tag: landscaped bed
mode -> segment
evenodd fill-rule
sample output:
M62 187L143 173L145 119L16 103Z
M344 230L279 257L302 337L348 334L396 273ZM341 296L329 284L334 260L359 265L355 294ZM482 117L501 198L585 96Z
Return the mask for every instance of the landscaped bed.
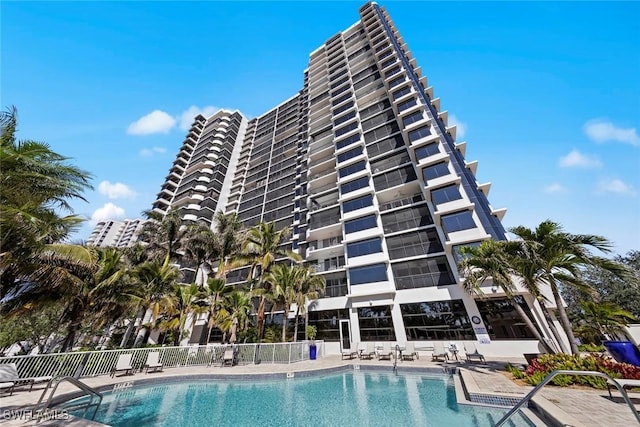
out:
M588 355L544 354L533 360L524 371L513 365L507 364L505 368L511 374L512 378L534 386L539 384L551 371L558 370L596 371L605 373L613 378L635 379L640 380L640 368L629 364L615 362L607 356L599 355ZM607 389L607 380L599 377L583 376L559 375L551 381L551 384L563 387L575 385L580 385L600 389Z

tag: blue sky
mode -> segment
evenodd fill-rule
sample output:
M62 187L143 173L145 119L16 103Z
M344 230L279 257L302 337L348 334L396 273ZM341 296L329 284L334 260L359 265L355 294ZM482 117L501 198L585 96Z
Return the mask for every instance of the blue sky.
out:
M333 35L357 21L360 2L3 2L1 6L1 107L16 105L19 113L19 137L44 141L92 174L95 190L87 193L88 203L74 202L75 212L95 221L100 217L134 218L151 207L185 135L184 128L197 111L211 112L220 107L238 109L250 117L261 114L300 90L309 53ZM489 199L494 208L509 208L503 222L508 227L523 225L533 227L547 218L562 223L568 232L598 234L613 240L617 254L640 248L640 32L640 3L628 2L525 2L379 2L385 6L451 118L458 123L458 140L467 140L467 160L479 160L478 182L492 182ZM75 238L87 239L93 226L90 220Z

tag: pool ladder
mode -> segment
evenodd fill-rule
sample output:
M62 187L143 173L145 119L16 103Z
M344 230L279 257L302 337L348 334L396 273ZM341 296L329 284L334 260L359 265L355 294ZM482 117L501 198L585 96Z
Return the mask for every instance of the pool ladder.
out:
M68 411L84 410L81 417L93 420L102 401L103 395L74 377L70 376L65 376L56 378L48 383L33 411L36 416L46 417L46 413L51 409L54 396L59 386L62 382L68 382L75 386L81 390L80 395L76 394L55 404L65 403L69 400L78 398L84 395L88 396L89 400L67 407L61 408ZM90 408L93 408L93 412L89 418L87 416ZM45 397L50 388L51 390L45 403Z
M548 374L547 377L523 398L509 411L495 424L495 427L500 427L508 420L523 406L531 400L534 395L554 378L559 375L588 376L593 376L605 378L611 382L620 392L625 401L633 413L639 424L640 422L640 415L629 398L623 387L616 381L608 375L604 373L595 371L583 371L561 370L555 370Z

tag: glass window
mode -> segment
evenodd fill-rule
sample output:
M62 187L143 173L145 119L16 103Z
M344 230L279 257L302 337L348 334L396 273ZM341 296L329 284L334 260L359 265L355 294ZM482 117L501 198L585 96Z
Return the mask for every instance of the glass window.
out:
M478 300L476 301L480 314L483 319L489 335L491 339L504 339L508 340L529 339L535 339L533 335L510 301L503 298L495 299ZM522 296L515 296L514 300L518 303L529 317L533 318L528 305Z
M342 128L336 130L335 132L335 136L336 138L342 135L358 128L358 123L354 122Z
M473 219L471 211L466 210L459 212L453 214L442 216L442 226L445 232L449 233L462 230L471 229L477 227Z
M361 341L395 341L396 337L392 319L390 306L377 306L371 307L358 308L358 316Z
M445 162L440 162L429 166L423 169L423 174L425 181L427 181L441 177L449 174L448 164Z
M440 153L439 146L440 145L436 142L437 143L432 143L425 146L419 148L415 150L416 156L418 160L423 159L436 154Z
M433 221L429 213L428 207L425 205L403 209L382 215L382 222L385 233L389 233L407 230L413 228L421 227L433 224Z
M360 134L357 134L350 136L347 138L336 143L336 149L340 149L357 142L360 141Z
M340 190L341 194L345 194L363 188L368 187L369 183L369 176L363 177L347 183L341 185Z
M392 137L371 144L366 147L368 153L370 157L374 157L383 153L397 149L397 148L405 146L405 143L403 139L401 133Z
M415 98L412 98L399 104L398 105L398 111L401 112L407 109L416 105L417 105L417 102Z
M405 76L401 76L394 79L389 82L389 88L392 88L404 82L405 80Z
M416 174L412 165L409 165L402 168L389 171L377 176L373 178L376 191L381 191L385 189L404 184L416 180L417 178Z
M349 271L350 284L353 285L376 282L384 281L388 281L386 270L386 264L374 264L369 266L350 268Z
M414 123L423 119L423 117L422 112L415 112L410 115L403 118L403 124L405 128L410 125Z
M364 135L365 143L368 144L387 137L397 132L400 130L397 124L394 119L394 121L383 126L377 128L369 132Z
M339 170L339 175L340 177L344 177L357 172L364 170L366 166L365 161L361 161L359 162L358 162L340 169Z
M463 303L462 300L446 300L444 301L436 301L405 304L401 304L400 307L406 332L407 340L411 341L422 340L476 340L470 320Z
M338 155L337 159L338 163L343 162L347 160L358 156L362 154L363 150L362 146L359 146L359 147Z
M392 264L392 270L394 274L396 289L407 289L425 287L453 285L455 281L448 264L446 257L441 256L431 258L401 262Z
M410 93L411 91L410 87L408 86L407 86L393 93L393 99L396 100L403 96L404 96Z
M409 139L412 143L420 139L428 136L431 134L430 127L429 125L422 127L412 131L408 133Z
M373 195L367 195L366 196L360 197L343 203L343 213L345 213L373 205Z
M454 245L452 248L452 254L457 265L463 259L468 257L460 253L460 249L467 246L472 247L476 247L480 246L481 242L469 242L471 243L467 243L459 245Z
M308 311L309 325L315 326L317 329L316 339L327 341L338 342L340 339L340 320L349 320L349 309L339 309L337 310Z
M334 121L334 126L337 126L349 120L353 119L356 115L355 111L351 111L338 118L337 117Z
M352 94L350 93L343 95L340 97L332 101L332 106L335 106L352 97Z
M431 196L433 203L437 205L448 202L461 199L462 198L457 184L452 185L436 189L431 191Z
M367 216L345 222L345 232L346 234L355 232L367 229L374 228L377 226L376 215L369 215Z
M440 252L445 251L436 231L432 229L388 237L386 240L389 253L390 259L395 259L411 257Z
M354 242L347 244L347 256L350 258L376 253L382 252L381 242L381 238L375 238L357 242Z

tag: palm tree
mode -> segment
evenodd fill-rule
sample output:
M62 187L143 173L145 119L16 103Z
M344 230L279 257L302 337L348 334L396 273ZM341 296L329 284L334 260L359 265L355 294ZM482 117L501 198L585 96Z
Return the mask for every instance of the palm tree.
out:
M219 211L215 217L215 232L218 261L217 272L218 277L223 277L226 273L228 261L238 255L241 248L242 237L242 227L237 215L234 213L225 214Z
M140 333L143 326L146 311L150 309L151 313L150 322L155 322L159 315L162 308L162 304L166 296L172 292L176 283L179 273L176 268L172 267L169 263L169 259L166 257L163 263L154 260L144 263L136 268L134 274L138 282L141 286L141 299L137 309L140 322L135 333L136 339L134 346L139 346L144 335Z
M201 282L200 286L203 287L205 274L212 271L212 267L208 260L218 258L218 252L216 243L216 236L206 223L195 223L187 226L184 233L184 242L183 246L184 254L183 260L191 263L195 266L196 274L195 278L198 279L198 271L201 275Z
M320 293L325 291L326 283L325 278L321 275L317 275L312 267L308 266L296 266L299 270L298 279L298 285L296 289L296 299L295 297L296 308L294 332L294 341L297 341L298 329L298 320L300 315L305 315L305 334L307 329L308 323L307 309L306 305L308 300L313 300L318 298Z
M470 293L482 293L481 285L488 280L492 280L493 284L501 288L510 303L525 323L527 327L548 353L555 353L553 349L548 345L533 322L515 299L515 287L513 281L511 261L505 246L511 242L486 240L477 247L462 247L460 251L463 257L459 265L461 275L465 278L464 287Z
M216 315L216 322L222 331L226 334L230 331L233 324L234 319L238 321L238 332L242 332L248 329L250 314L252 308L251 295L245 292L236 290L229 293L224 296L221 302L221 306Z
M238 259L239 262L250 263L251 267L249 278L253 286L254 281L260 287L268 291L270 285L264 279L278 258L287 258L296 261L301 260L300 256L282 247L290 235L290 229L286 227L280 230L276 229L275 221L268 223L259 223L247 232L241 247L241 254ZM264 325L266 298L266 294L262 294L260 298L257 312L258 332L258 337L260 340L264 332Z
M208 324L207 345L209 342L211 332L217 321L217 315L224 297L234 289L231 285L227 285L224 279L209 278L202 292L204 297L207 302L208 312L209 317Z
M552 292L561 324L567 336L573 354L578 354L579 350L559 290L559 285L572 286L584 289L587 285L581 278L582 269L588 266L596 266L620 276L624 276L628 273L624 266L614 261L605 258L592 255L589 249L597 249L605 253L609 253L613 244L603 237L594 235L579 235L566 233L560 225L550 220L545 220L533 230L520 226L509 230L521 239L531 257L523 261L530 263L529 271L534 271L540 283L549 286Z
M580 328L584 334L590 337L599 339L604 336L613 339L626 336L625 329L629 322L636 320L632 314L612 302L604 302L582 301L580 304L582 315L581 314Z
M139 240L147 243L146 249L149 257L157 259L163 259L167 257L172 261L178 261L181 257L179 252L185 237L185 230L179 210L174 209L163 215L155 211L147 211L142 214L150 221L145 222L139 234Z
M265 277L263 281L270 283L273 291L275 301L279 303L283 306L282 333L282 342L286 342L286 329L288 321L288 316L291 306L295 303L300 280L299 279L300 271L294 267L283 264L277 264L272 269Z
M115 320L128 312L137 301L136 288L131 280L126 279L120 252L112 247L107 249L74 245L59 245L48 245L39 257L42 267L31 276L33 280L20 295L10 301L14 312L19 311L27 302L36 306L48 304L52 300L62 301L65 306L61 319L61 324L66 324L66 336L62 346L62 351L70 351L75 341L77 333L85 320L92 319L92 322L97 328Z
M0 197L0 299L4 298L10 291L20 285L37 266L33 264L32 258L44 249L45 245L60 241L65 238L79 227L83 219L75 215L60 216L61 211L72 212L70 201L76 199L85 200L82 194L84 190L93 188L89 185L90 174L68 163L69 159L51 150L47 144L30 140L16 140L17 113L14 107L0 113Z

